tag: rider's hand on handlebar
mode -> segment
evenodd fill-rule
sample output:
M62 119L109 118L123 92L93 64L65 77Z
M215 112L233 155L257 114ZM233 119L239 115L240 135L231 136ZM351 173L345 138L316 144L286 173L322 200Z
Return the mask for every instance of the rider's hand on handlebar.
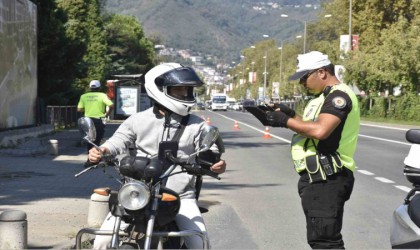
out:
M220 161L216 163L210 167L210 170L216 173L220 174L224 173L226 168L226 164L225 160L220 160Z
M88 158L90 162L94 163L98 163L101 159L103 154L106 154L108 151L108 149L104 147L100 147L101 151L100 151L96 148L94 147L90 149L89 152Z

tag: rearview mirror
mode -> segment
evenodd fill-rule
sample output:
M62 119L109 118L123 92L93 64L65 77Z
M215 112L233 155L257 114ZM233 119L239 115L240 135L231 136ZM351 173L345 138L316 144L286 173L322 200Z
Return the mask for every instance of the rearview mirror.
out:
M209 150L210 148L216 141L219 136L219 131L217 127L208 125L209 126L205 126L203 131L201 132L199 142L199 152Z
M86 139L90 141L94 141L96 138L96 130L93 122L91 118L87 117L82 117L78 119L78 125L80 133L86 138L83 139Z

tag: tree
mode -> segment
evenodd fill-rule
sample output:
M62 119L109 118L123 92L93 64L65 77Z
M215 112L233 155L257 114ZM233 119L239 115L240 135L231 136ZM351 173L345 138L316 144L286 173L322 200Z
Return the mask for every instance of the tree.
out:
M310 47L327 53L335 64L343 64L347 70L345 81L357 84L360 89L369 90L373 92L389 90L397 86L401 86L408 91L416 91L419 74L419 64L417 59L420 53L418 36L419 32L418 19L420 0L407 1L403 0L371 0L363 1L353 0L352 13L352 33L360 35L359 50L353 51L348 59L340 59L340 51L338 50L339 36L343 34L348 34L348 1L335 0L325 4L321 16L327 14L333 15L330 19L321 19L314 26L310 26L308 40L320 40Z
M75 88L84 89L88 88L87 83L93 79L104 80L105 72L109 60L106 54L107 47L101 12L101 8L102 0L59 0L57 2L59 9L66 13L66 21L64 25L67 37L70 41L70 45L67 51L71 52L70 56L74 58L77 62L76 67Z
M148 70L153 67L154 51L153 44L149 39L145 37L143 29L138 20L134 17L115 14L107 16L105 25L106 33L106 38L108 46L108 56L111 60L109 71L109 75L116 74L133 74L144 73Z
M55 105L64 105L69 103L71 99L76 98L77 92L75 95L72 85L76 76L76 63L80 60L81 54L77 52L77 48L74 52L71 48L74 46L67 36L64 25L66 17L64 12L58 9L54 0L37 1L38 9L38 97L42 99L46 104Z

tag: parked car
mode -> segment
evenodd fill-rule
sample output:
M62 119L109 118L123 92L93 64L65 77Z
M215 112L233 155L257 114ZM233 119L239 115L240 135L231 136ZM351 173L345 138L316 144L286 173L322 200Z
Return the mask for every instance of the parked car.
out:
M232 105L232 109L236 111L240 111L244 108L243 107L241 102L238 102Z
M196 109L199 110L205 110L205 106L204 103L198 102L196 105Z
M254 100L246 99L248 100L244 100L242 104L244 106L242 107L251 106L256 106L256 102Z
M257 106L257 104L254 100L248 99L246 100L244 100L242 104L242 110L243 112L247 111L243 108L249 106L253 106L253 107Z

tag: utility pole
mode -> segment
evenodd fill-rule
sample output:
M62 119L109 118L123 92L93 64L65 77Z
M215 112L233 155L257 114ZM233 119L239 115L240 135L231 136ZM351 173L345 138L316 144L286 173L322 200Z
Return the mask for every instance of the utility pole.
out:
M265 58L264 63L264 79L263 94L263 99L265 102L266 96L266 80L267 76L266 78L267 73L266 69L267 65L267 49L265 52L264 60Z
M353 48L351 47L353 47L352 42L353 44L352 33L352 0L349 0L349 52L351 52Z

